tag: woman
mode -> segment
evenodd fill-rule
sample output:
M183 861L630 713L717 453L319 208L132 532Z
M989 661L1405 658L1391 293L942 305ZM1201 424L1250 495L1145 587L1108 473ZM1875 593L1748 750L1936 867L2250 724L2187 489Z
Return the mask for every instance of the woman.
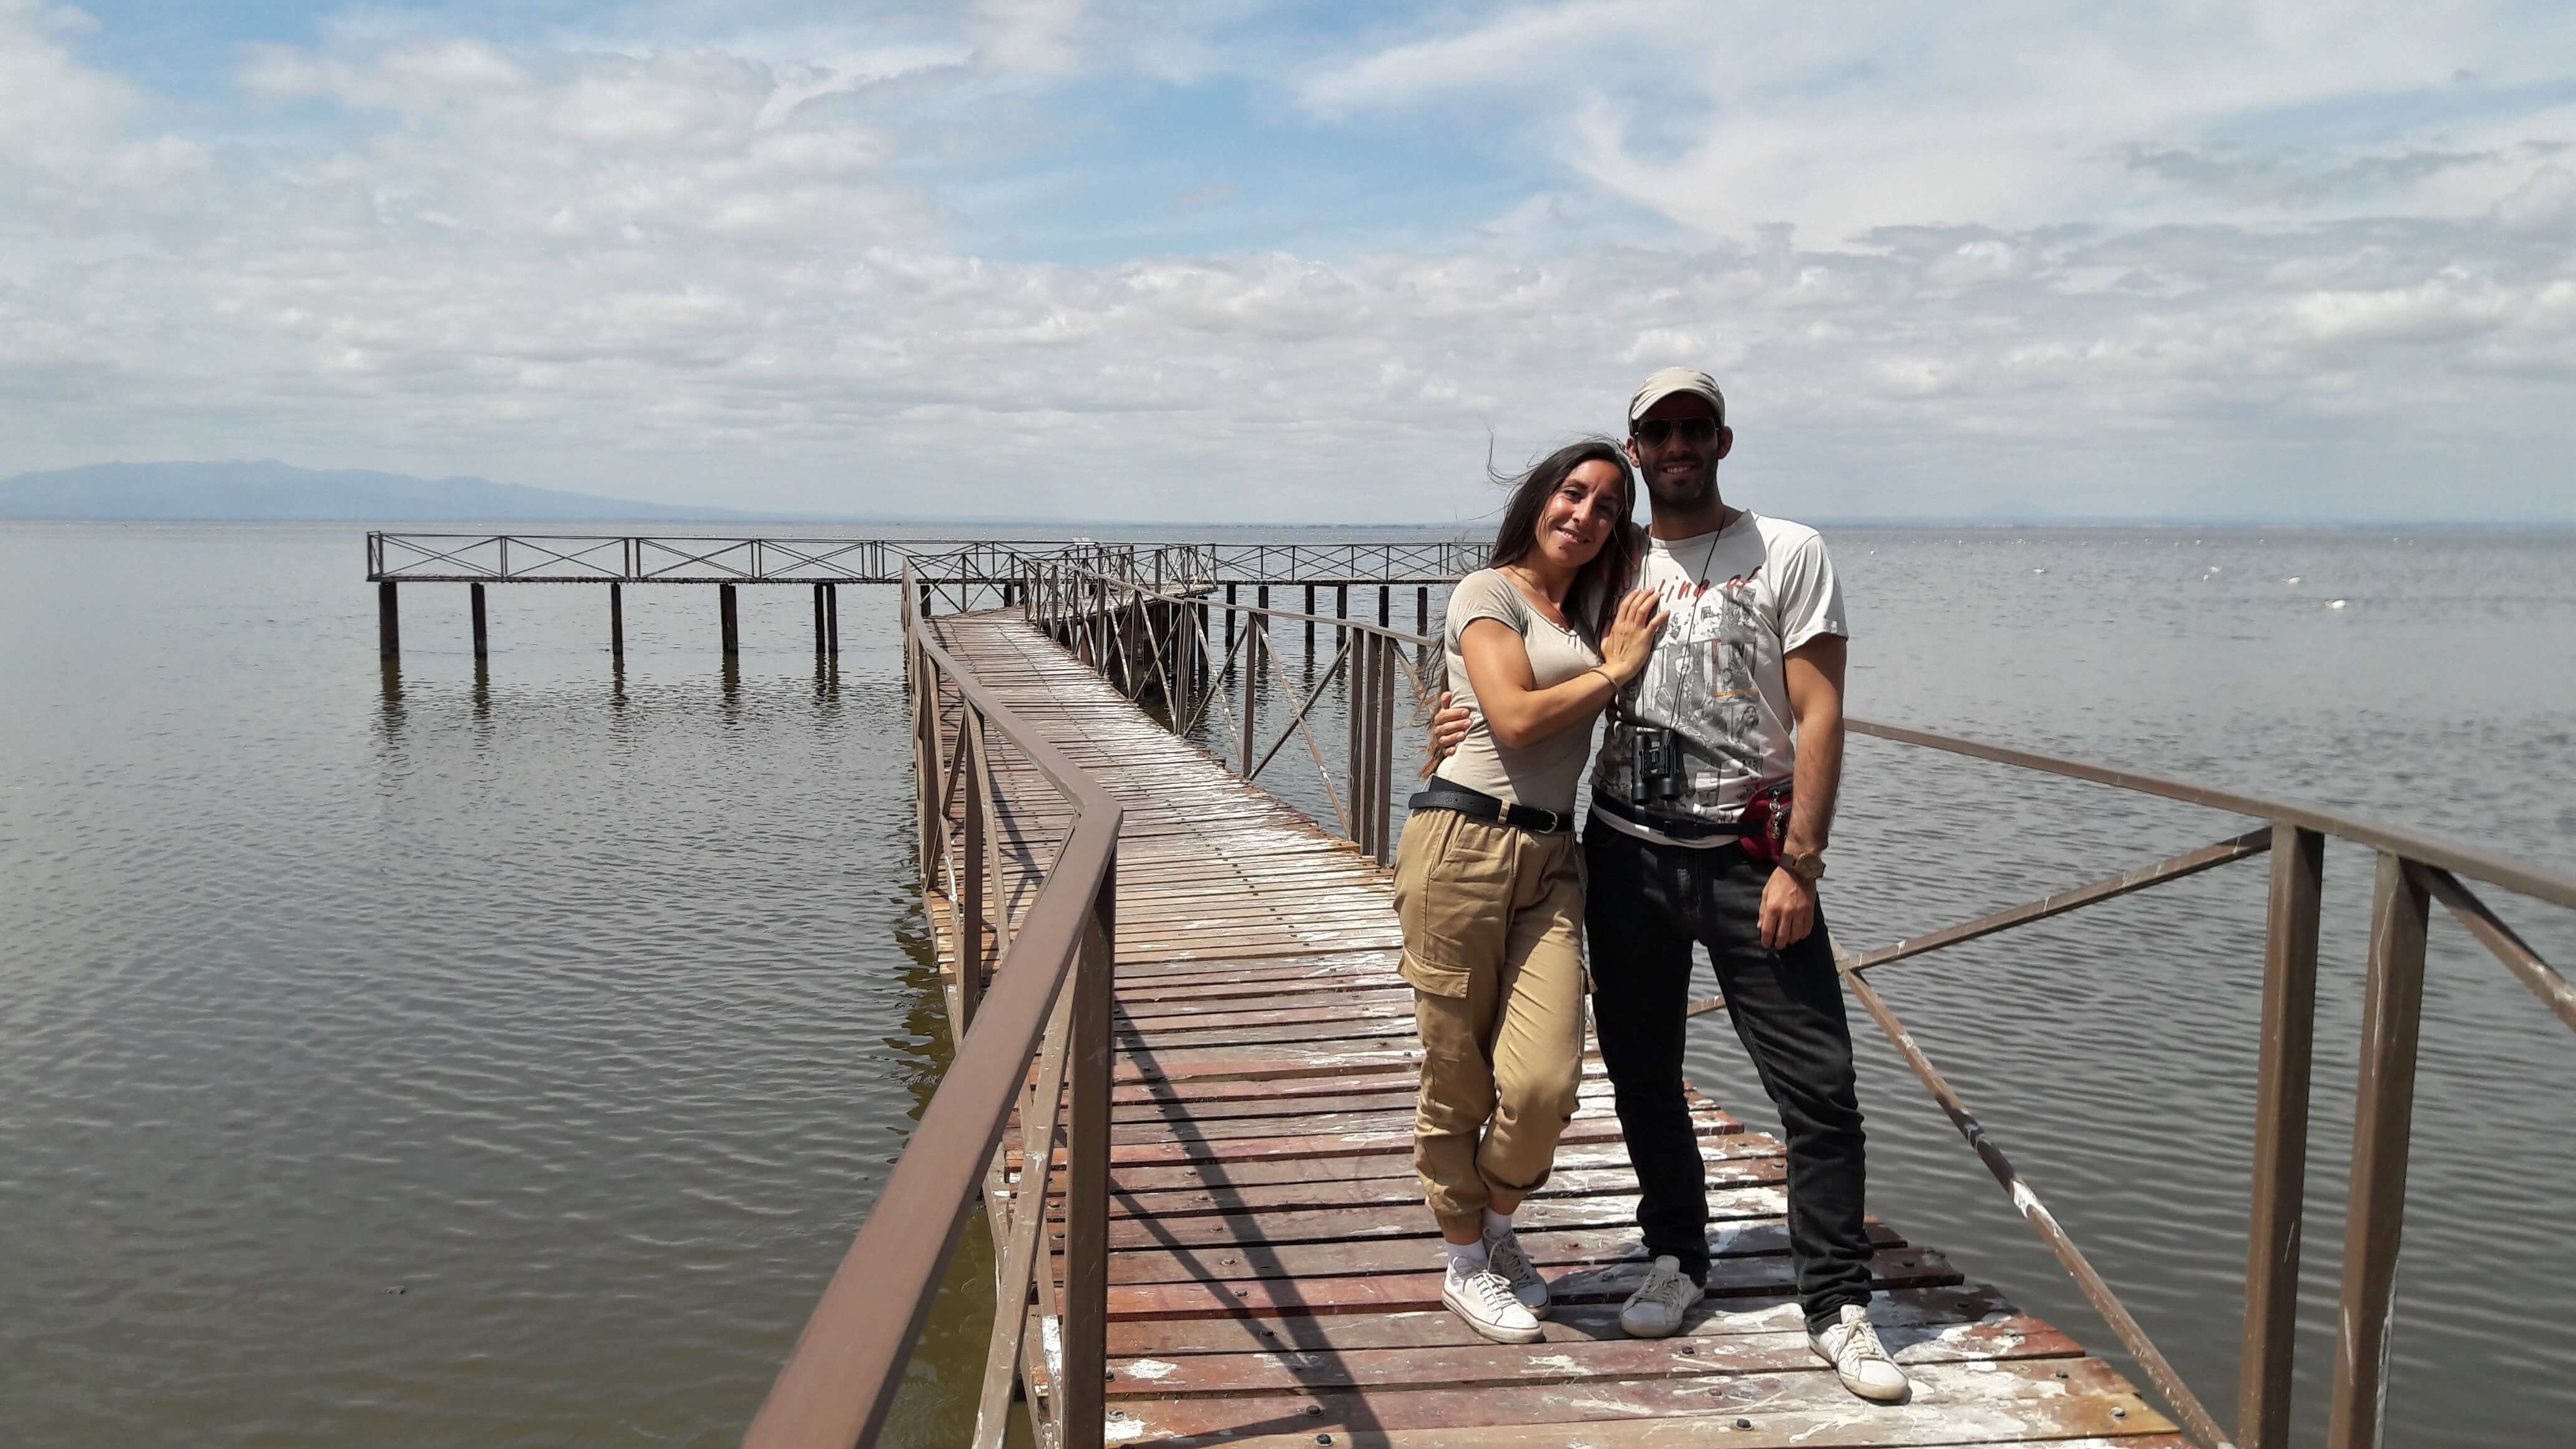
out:
M1575 795L1597 714L1644 665L1663 614L1653 593L1617 593L1634 570L1633 473L1617 444L1595 438L1557 450L1515 481L1488 567L1462 579L1449 600L1444 633L1449 687L1474 712L1468 735L1413 798L1397 856L1396 903L1406 942L1400 972L1415 989L1422 1057L1414 1161L1447 1248L1442 1300L1482 1336L1507 1343L1537 1340L1549 1294L1512 1233L1516 1205L1546 1182L1556 1144L1577 1103L1587 981L1581 955L1582 886L1573 826Z

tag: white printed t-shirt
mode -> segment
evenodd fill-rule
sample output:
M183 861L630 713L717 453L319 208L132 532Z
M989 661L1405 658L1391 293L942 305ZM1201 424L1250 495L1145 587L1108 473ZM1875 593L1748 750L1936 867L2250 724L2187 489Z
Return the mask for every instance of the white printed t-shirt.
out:
M1840 586L1820 535L1810 527L1745 511L1720 531L1674 540L1647 539L1637 586L1652 587L1666 600L1669 614L1644 671L1623 690L1594 769L1593 793L1648 812L1731 824L1757 788L1791 779L1794 770L1793 715L1786 688L1785 655L1820 635L1849 635ZM1681 738L1685 786L1678 800L1649 800L1636 770L1634 724L1674 728ZM1594 811L1597 823L1660 843L1712 848L1733 844L1730 836L1678 841L1604 811Z

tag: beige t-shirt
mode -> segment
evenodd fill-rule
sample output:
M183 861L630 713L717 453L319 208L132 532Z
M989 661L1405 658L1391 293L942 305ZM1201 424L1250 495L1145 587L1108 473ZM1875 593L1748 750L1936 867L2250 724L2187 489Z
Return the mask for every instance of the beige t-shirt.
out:
M1536 687L1546 689L1602 664L1603 659L1586 622L1569 611L1575 629L1561 628L1543 616L1503 573L1489 568L1466 576L1456 586L1447 605L1444 633L1447 678L1456 703L1474 710L1466 740L1438 767L1434 776L1512 803L1569 813L1590 748L1594 713L1523 749L1507 748L1494 738L1474 694L1460 648L1463 630L1478 619L1497 619L1522 637Z

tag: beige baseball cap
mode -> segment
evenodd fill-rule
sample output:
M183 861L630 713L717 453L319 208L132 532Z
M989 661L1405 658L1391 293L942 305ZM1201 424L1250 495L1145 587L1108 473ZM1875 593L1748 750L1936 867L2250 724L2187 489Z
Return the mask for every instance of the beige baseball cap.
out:
M1657 403L1669 396L1685 393L1701 397L1713 408L1717 423L1724 426L1726 415L1725 399L1716 382L1705 372L1679 367L1660 369L1648 377L1632 396L1628 416L1632 425Z

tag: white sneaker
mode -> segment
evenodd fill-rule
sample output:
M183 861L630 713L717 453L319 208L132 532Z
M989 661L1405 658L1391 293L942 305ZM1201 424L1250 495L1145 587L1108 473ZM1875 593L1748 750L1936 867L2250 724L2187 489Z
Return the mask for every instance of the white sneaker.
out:
M1473 1268L1453 1262L1444 1275L1442 1302L1461 1317L1477 1334L1496 1342L1525 1343L1537 1341L1542 1335L1538 1322L1516 1298L1507 1280L1489 1267Z
M1821 1332L1809 1335L1812 1351L1832 1364L1843 1386L1856 1395L1876 1402L1899 1402L1907 1397L1910 1381L1880 1343L1863 1305L1846 1304L1839 1310L1838 1321Z
M1484 1241L1491 1270L1504 1278L1518 1303L1536 1319L1546 1318L1552 1308L1548 1286L1529 1261L1514 1232L1507 1229L1498 1236L1486 1236Z
M1620 1325L1630 1337L1661 1338L1677 1332L1689 1308L1699 1302L1705 1290L1700 1282L1680 1270L1677 1258L1668 1255L1655 1258L1646 1281L1627 1300L1620 1312Z

